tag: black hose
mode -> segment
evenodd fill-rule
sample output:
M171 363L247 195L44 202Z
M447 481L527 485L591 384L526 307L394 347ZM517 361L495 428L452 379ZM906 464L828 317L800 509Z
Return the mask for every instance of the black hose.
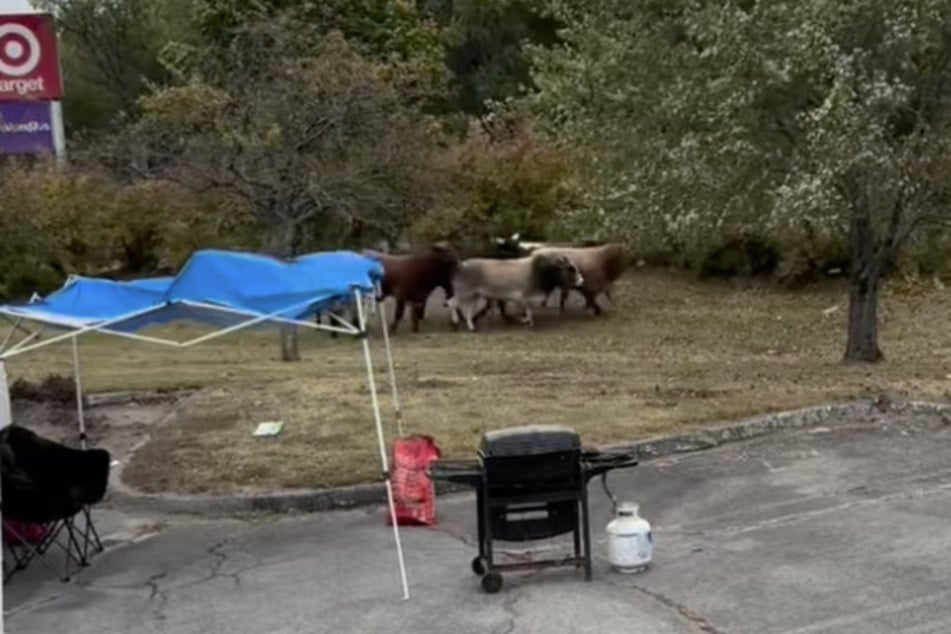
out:
M601 479L603 488L608 498L610 499L612 508L612 516L616 516L618 506L616 498L610 490L607 484L607 478L608 472L601 473Z

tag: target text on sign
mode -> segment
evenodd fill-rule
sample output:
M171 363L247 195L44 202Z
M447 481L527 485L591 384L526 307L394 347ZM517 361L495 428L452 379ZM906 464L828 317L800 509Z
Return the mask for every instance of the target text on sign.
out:
M14 80L0 79L0 94L14 94L18 96L23 97L45 92L45 83L42 77L28 80Z
M44 14L25 14L21 15L0 15L0 101L45 100L59 100L62 94L56 38L52 17Z

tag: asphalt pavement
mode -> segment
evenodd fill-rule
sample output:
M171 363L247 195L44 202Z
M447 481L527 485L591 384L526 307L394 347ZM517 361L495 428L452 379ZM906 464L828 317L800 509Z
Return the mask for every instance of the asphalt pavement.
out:
M607 564L605 530L611 510L597 480L590 484L596 564L594 581L588 582L574 569L506 575L501 593L483 594L468 565L474 554L474 502L471 495L458 494L438 499L439 527L402 529L413 596L402 602L391 532L380 508L299 516L213 520L132 515L103 510L97 514L109 548L69 583L60 583L38 564L10 580L5 592L6 631L16 634L138 634L491 633L788 634L919 634L951 632L951 428L937 421L891 423L873 416L827 427L779 433L698 453L653 460L610 478L618 499L637 501L655 529L655 564L646 572L631 576L612 573ZM527 556L525 545L506 544L508 556ZM548 552L561 544L539 544Z

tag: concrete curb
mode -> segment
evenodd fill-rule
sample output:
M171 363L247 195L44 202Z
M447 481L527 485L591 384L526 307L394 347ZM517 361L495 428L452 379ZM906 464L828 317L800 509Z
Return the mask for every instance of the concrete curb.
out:
M323 511L381 504L386 502L386 491L383 483L377 483L325 489L307 489L241 493L233 495L214 495L148 494L139 492L121 482L121 467L114 472L106 504L115 508L142 511L215 516L262 512L286 513ZM710 426L675 436L650 438L639 441L606 445L604 449L632 451L642 460L708 449L727 443L749 439L781 430L814 427L843 417L873 414L920 414L939 415L951 425L951 404L916 401L892 403L884 407L871 400L860 400L757 416L737 422ZM468 490L462 486L436 482L436 490L439 495Z

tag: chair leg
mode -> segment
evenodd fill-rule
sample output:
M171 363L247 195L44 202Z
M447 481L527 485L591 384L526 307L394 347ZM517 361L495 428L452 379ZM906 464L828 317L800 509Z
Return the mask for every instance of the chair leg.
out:
M16 572L17 568L16 562L17 560L17 556L13 548L5 538L2 546L9 555L3 555L3 577L4 581L8 580Z
M79 527L76 522L77 515L64 520L44 524L42 536L34 542L27 539L8 523L4 522L5 528L13 538L13 542L5 544L12 557L12 565L8 567L5 559L4 563L3 578L8 580L17 571L24 570L33 560L38 558L44 566L63 581L69 581L74 567L84 567L89 565L89 551L100 552L104 550L99 534L92 521L89 507L84 507L82 512L85 520L85 525ZM46 557L54 544L65 554L65 564L61 575Z
M60 577L59 573L39 550L36 545L23 537L20 533L7 524L6 528L27 552L21 557L15 556L17 563L10 571L5 573L4 581L8 580L16 571L25 569L32 560L38 558L43 565L55 575L65 582L69 580L69 566L68 568L69 557L67 557L67 562L65 576ZM49 530L59 532L62 528Z
M67 549L70 553L75 552L76 556L72 559L77 562L79 566L83 567L89 565L84 548L80 544L77 534L77 530L75 524L75 518L71 518L65 521L68 540L68 545Z
M88 506L83 506L83 512L85 520L84 542L84 556L88 557L90 538L92 536L92 542L95 552L100 553L105 550L97 530L92 520L91 513L91 508Z
M46 523L43 527L44 532L40 540L37 545L37 549L40 554L44 554L49 548L62 528L61 521Z
M66 571L64 581L68 581L71 562L78 567L82 567L88 565L84 557L76 535L76 530L73 518L61 522L52 542L63 552L66 558L65 567ZM65 544L58 537L65 531L66 535Z
M13 544L5 541L4 545L9 553L12 564L12 569L16 571L24 569L29 560L28 553L26 554L21 553L20 550L26 550L19 541L19 538L13 533L12 529L8 529L13 537L17 539L17 543ZM7 561L5 557L4 561L5 567Z
M18 570L24 569L35 556L43 556L55 539L61 527L58 522L54 522L41 525L42 532L38 540L34 541L28 540L18 531L5 522L4 525L9 532L14 535L22 549L27 552L19 556L12 545L10 549L16 561Z

